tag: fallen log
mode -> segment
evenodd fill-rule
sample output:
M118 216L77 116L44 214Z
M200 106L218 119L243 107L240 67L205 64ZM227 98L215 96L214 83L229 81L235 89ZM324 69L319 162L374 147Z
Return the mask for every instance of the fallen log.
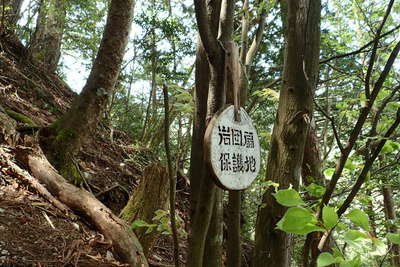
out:
M73 210L82 213L90 219L94 225L105 237L111 241L115 253L123 262L131 264L138 267L147 267L148 264L141 245L136 236L126 223L121 219L115 215L103 204L90 193L84 189L78 188L66 181L53 167L48 161L39 147L33 149L20 146L16 148L16 155L18 160L27 167L29 167L30 171L35 178L45 185L49 192L59 199L63 203Z

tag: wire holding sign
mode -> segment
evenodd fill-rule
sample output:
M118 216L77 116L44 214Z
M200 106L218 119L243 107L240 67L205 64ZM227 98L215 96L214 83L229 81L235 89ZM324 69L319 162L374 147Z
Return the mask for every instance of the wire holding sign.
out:
M207 129L205 137L206 154L208 158L208 162L215 176L218 185L225 189L232 190L241 190L247 188L259 173L260 167L260 148L258 136L250 118L244 109L240 110L241 120L237 122L234 118L234 106L231 105L216 114L211 121Z

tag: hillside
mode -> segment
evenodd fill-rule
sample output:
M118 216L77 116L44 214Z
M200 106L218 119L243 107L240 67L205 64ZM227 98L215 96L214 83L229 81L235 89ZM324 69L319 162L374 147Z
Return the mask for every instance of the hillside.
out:
M0 266L63 266L67 265L84 266L124 266L115 260L109 242L85 219L76 214L66 214L49 202L52 198L48 198L35 186L36 180L26 172L23 165L15 159L15 147L29 148L34 140L38 141L38 131L54 121L69 108L76 94L56 75L48 73L29 56L29 51L17 40L11 36L3 36L0 40L0 191ZM117 215L127 202L132 191L136 188L144 167L151 161L155 160L148 151L133 150L131 139L123 132L115 130L111 141L109 126L100 125L95 136L81 150L76 160L84 180L82 187L91 192ZM168 260L170 254L163 249L152 256L154 262Z

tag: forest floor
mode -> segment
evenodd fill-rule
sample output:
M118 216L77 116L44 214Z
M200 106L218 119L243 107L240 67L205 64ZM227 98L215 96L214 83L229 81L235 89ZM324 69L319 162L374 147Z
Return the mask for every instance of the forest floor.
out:
M69 108L75 95L57 75L47 73L29 57L28 51L17 41L10 37L0 37L0 116L0 151L0 266L125 266L114 259L112 249L109 243L90 223L78 214L66 215L51 204L39 194L25 178L8 164L6 159L10 159L18 166L18 162L14 158L13 149L17 146L29 146L28 140L37 137L37 130L53 122ZM125 132L113 131L106 125L100 125L90 142L82 148L76 160L84 180L82 187L90 191L116 214L123 208L139 181L143 168L150 163L157 160L148 150L133 148L131 139ZM158 241L149 260L159 267L172 262L172 246L169 238L165 237ZM180 199L186 198L187 193L182 188ZM4 120L4 114L7 114L9 121Z

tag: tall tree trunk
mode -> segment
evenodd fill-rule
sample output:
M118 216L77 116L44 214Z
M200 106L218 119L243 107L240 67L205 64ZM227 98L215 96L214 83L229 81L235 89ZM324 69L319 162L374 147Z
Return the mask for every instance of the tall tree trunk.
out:
M81 146L95 130L107 103L107 99L112 94L119 72L128 38L133 16L134 0L112 0L109 9L107 21L100 46L99 51L88 79L80 95L75 100L69 111L57 121L50 126L50 138L46 140L49 147L49 152L52 162L59 171L68 179L73 181L80 180L76 167L72 159Z
M313 98L318 72L320 33L320 16L321 4L319 0L287 0L282 2L288 6L287 27L285 34L286 45L285 50L283 79L278 110L271 140L271 149L269 153L266 179L279 183L281 189L287 188L291 185L298 190L301 173L305 144L308 132L309 122L313 108ZM253 266L289 266L293 244L291 235L276 229L276 224L282 217L287 209L277 203L272 195L272 189L268 189L263 196L263 205L259 208L256 226L256 240Z
M382 190L383 191L384 207L385 215L386 219L389 223L387 227L388 232L397 234L398 230L396 226L393 222L396 220L396 216L395 205L393 199L393 194L392 189L390 185L385 185ZM392 266L400 267L400 249L399 245L395 244L391 244L390 251L390 252L392 256L391 260Z
M46 68L49 72L56 72L61 53L60 52L64 29L66 21L66 0L43 0L40 5L39 12L37 19L36 28L32 39L30 42L30 50L33 56L44 64Z

